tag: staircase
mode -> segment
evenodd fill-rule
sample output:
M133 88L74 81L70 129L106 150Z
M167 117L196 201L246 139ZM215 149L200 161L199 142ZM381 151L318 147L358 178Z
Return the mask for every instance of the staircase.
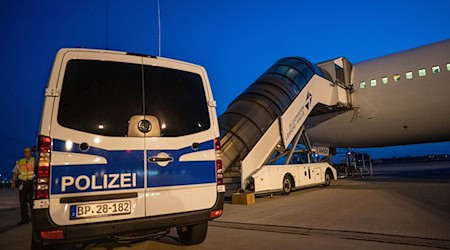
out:
M238 192L241 187L241 174L240 161L235 161L228 167L223 175L223 181L226 187L226 190L225 197L231 197L233 193L234 193Z

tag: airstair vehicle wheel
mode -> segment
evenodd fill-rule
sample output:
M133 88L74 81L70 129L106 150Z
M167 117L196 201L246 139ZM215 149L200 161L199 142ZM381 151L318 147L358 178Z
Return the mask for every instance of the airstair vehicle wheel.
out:
M331 182L331 177L330 172L328 169L325 174L325 181L324 186L327 187L325 186L330 186Z
M288 175L285 175L283 180L282 193L284 195L286 195L290 194L291 191L293 186L293 182L292 178Z
M177 230L180 241L185 245L194 245L202 243L205 239L207 234L208 222L206 222L208 221L193 225L177 227Z

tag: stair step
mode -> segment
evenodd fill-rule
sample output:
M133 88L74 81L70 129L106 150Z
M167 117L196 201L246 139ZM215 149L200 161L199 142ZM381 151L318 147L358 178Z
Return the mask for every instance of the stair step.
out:
M225 184L227 190L237 190L241 188L241 184L239 183L227 183L229 184Z
M230 171L231 172L240 172L241 170L241 168L239 167L231 166L227 168L226 172Z
M240 172L225 172L223 175L224 178L234 177L238 177L240 178L241 176Z
M236 190L226 190L225 194L223 195L227 198L231 198L233 194L237 192L237 188Z
M241 178L239 177L224 177L223 179L223 183L226 184L239 184L239 186L241 182Z
M227 187L225 195L225 197L229 197L228 198L232 196L233 193L237 193L240 189L240 185L231 184L235 186L231 187Z
M229 166L232 167L240 167L241 165L241 161L235 161Z

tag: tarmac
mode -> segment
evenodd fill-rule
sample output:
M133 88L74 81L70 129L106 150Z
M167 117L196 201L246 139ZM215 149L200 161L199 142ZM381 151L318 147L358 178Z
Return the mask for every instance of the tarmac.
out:
M278 195L259 197L254 205L241 205L225 204L223 216L210 223L207 239L203 244L192 247L181 246L176 240L176 233L172 230L170 234L159 241L145 241L128 246L112 245L101 245L89 247L89 249L179 249L183 248L202 249L218 248L251 249L278 249L282 248L293 249L300 244L307 249L450 249L450 162L434 162L406 164L374 165L374 177L339 179L326 188L309 188L294 192L286 196ZM31 225L14 226L20 219L18 190L0 189L0 243L10 249L29 249L30 238L22 237L31 233Z

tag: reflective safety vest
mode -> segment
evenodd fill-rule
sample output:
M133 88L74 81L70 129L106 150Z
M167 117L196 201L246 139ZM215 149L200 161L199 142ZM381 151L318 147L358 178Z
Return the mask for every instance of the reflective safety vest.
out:
M19 171L18 179L23 181L32 180L34 177L34 166L35 160L32 156L28 161L27 163L26 158L23 158L21 159L17 162Z

